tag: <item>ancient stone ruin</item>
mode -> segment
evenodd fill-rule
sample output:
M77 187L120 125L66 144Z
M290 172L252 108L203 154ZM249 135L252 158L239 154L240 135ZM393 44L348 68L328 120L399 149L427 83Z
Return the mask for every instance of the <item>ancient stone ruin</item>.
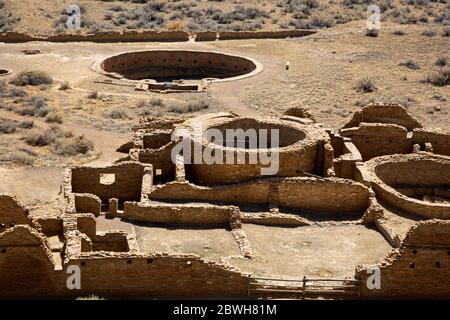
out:
M135 127L133 140L118 147L124 158L106 167L77 166L67 169L61 191L61 200L56 215L33 215L11 194L0 195L0 296L5 297L76 297L91 294L108 297L315 297L386 298L409 297L450 297L450 135L425 129L403 107L396 105L369 105L356 113L348 124L338 132L325 129L309 117L306 110L292 108L278 118L255 119L228 113L205 114L186 120L167 118L142 118ZM287 277L275 272L270 276L261 276L251 264L261 262L259 243L243 226L256 225L288 233L291 227L307 228L315 224L330 234L346 225L364 226L385 238L391 247L387 257L355 264L349 276L332 275L319 278L304 274ZM143 248L136 234L128 230L98 229L106 221L120 221L122 226L154 224L174 229L215 227L229 233L238 248L229 258L217 260L191 253L166 253ZM196 134L200 123L203 131L214 127L218 133L230 129L262 129L279 132L279 146L270 141L266 148L255 147L242 140L231 147L221 139L209 140ZM185 152L173 161L172 154L180 141L172 138L179 131L187 133L186 144L203 152L213 149L214 156L256 158L254 163L197 163ZM268 167L261 157L266 150L278 155L278 169L274 174L262 175L260 170ZM70 288L67 283L73 270L80 270L82 288ZM106 71L120 73L120 56L104 65ZM305 259L301 243L299 251L285 253L293 263ZM283 254L284 245L280 242L277 250ZM374 253L368 248L365 253L369 257ZM377 287L377 272L382 285ZM130 72L131 78L140 77Z

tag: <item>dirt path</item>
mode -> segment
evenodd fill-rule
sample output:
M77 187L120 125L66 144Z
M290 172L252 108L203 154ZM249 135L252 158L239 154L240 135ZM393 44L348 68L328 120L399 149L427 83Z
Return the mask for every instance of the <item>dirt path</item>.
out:
M104 131L75 125L61 124L60 127L65 130L71 131L76 135L83 135L94 143L96 150L101 154L98 158L90 162L89 165L96 166L107 165L124 156L124 154L116 152L117 148L128 140L126 136L112 132ZM35 117L23 116L4 110L0 110L0 117L12 120L20 121L31 120L41 128L48 128L50 125L43 120Z

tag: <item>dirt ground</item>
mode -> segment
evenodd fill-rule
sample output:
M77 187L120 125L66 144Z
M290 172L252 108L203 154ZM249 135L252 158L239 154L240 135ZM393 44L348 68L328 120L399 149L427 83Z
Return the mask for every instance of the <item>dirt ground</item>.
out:
M160 227L153 225L135 225L136 234L140 249L144 252L160 252L183 253L189 253L196 254L209 260L220 261L221 257L240 254L238 246L232 234L224 228L214 228L210 229L196 228L181 228L176 226L172 228L164 226Z
M233 258L229 260L232 265L236 265L243 271L250 271L259 276L273 276L302 278L303 276L325 278L342 278L354 276L355 267L359 264L374 264L380 261L392 249L389 244L377 230L371 229L363 225L345 225L321 227L317 226L310 226L293 228L271 227L249 224L244 224L243 227L251 244L256 257L255 260Z

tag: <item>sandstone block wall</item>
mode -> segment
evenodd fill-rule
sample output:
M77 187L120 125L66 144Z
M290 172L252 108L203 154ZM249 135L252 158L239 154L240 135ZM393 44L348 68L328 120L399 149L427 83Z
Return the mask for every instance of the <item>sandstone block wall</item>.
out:
M414 143L420 144L423 148L424 143L431 143L433 149L433 153L450 156L450 135L442 132L426 130L422 129L415 129L413 132L413 136L412 138Z
M80 194L81 193L76 193L74 194L75 200L75 204L76 212L79 213L91 213L97 216L100 214L101 210L101 200L98 196L91 194L86 193Z
M228 206L202 205L179 204L181 205L171 204L145 204L133 202L125 202L124 208L123 212L119 211L115 216L134 220L157 223L182 224L213 224L229 226L231 219L239 216L239 211L238 207Z
M175 182L155 187L149 195L149 199L164 200L216 201L234 204L274 204L286 207L317 211L334 212L343 212L362 211L366 210L369 204L369 190L361 184L342 179L323 179L298 177L296 178L273 178L261 179L237 184L205 187L186 183Z
M381 297L392 298L444 298L450 296L450 270L449 266L450 262L450 222L446 221L430 220L431 221L422 222L412 227L408 233L400 249L394 249L392 253L381 264L377 265L380 269L381 273L381 289L377 290L369 290L366 285L368 276L367 270L368 266L362 266L357 268L357 277L361 279L361 294L363 298Z
M393 154L401 154L412 153L413 145L412 139L408 138L406 128L392 124L382 124L360 123L359 127L346 129L342 129L340 133L343 136L351 138L352 142L358 149L364 161L366 161L379 156Z
M363 122L368 123L391 124L395 124L404 127L409 131L411 131L416 128L421 128L422 126L419 121L409 114L405 108L399 105L393 104L388 105L384 105L372 104L365 107L361 110L354 113L352 119L343 127L346 128L357 127Z
M295 30L287 30L265 31L240 31L220 32L218 33L219 40L247 39L263 39L274 38L274 39L278 38L299 37L310 35L317 32L314 30L301 30L297 29Z
M101 168L85 167L77 167L73 168L71 173L72 177L71 182L72 192L77 193L88 193L96 195L101 199L103 203L108 203L109 198L116 198L122 201L127 201L140 200L141 194L142 178L145 165L134 162L123 162L113 166ZM101 175L113 175L115 181L111 184L104 184L100 183Z
M30 221L28 217L28 210L23 207L17 200L13 195L5 194L0 194L0 232L4 230L15 225L24 224L30 224Z

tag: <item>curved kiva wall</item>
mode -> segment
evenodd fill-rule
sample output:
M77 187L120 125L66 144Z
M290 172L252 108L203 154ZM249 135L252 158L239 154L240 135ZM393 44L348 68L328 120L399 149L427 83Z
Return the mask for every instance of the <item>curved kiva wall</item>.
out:
M141 51L124 53L110 57L95 65L94 69L108 76L133 80L153 79L159 82L168 82L181 79L190 80L200 80L206 78L212 78L220 80L229 80L253 75L261 71L262 67L259 63L249 58L221 53L189 50L152 50L150 51Z
M369 179L376 194L384 201L407 212L428 218L450 219L450 157L433 155L424 153L419 154L399 155L384 156L372 159L365 164ZM363 178L366 174L362 173Z
M191 132L195 132L195 126L201 123L203 135L193 135L193 148L201 149L203 155L207 154L213 156L215 162L197 161L195 152L191 153L191 164L187 165L186 172L188 181L201 185L209 185L235 183L263 177L278 176L300 176L307 172L320 175L326 175L327 169L332 166L332 150L324 147L329 141L329 137L324 130L315 125L305 125L295 121L272 119L257 120L250 118L238 118L231 115L214 116L210 115L205 115L186 121L183 127ZM279 148L275 148L275 143L271 140L272 130L278 130L279 140ZM225 141L207 136L213 132L208 129L216 129L216 133L220 132ZM242 134L237 142L234 135L236 129L241 129ZM267 137L267 144L258 144L260 135ZM256 146L250 142L256 136L258 142ZM227 138L227 129L231 129ZM325 151L330 150L331 154ZM273 148L263 148L267 146Z

